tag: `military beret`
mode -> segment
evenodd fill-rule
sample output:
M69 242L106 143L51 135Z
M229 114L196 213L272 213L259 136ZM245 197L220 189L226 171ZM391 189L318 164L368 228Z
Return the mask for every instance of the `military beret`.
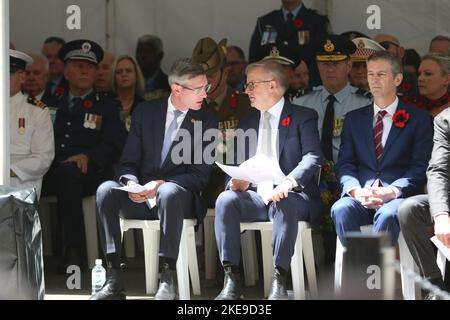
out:
M214 73L220 69L225 65L227 48L226 50L227 39L223 39L217 44L212 38L207 37L199 40L195 46L192 55L192 60L196 63L200 64L205 72L205 73L210 74Z
M378 51L384 51L385 49L377 42L371 39L365 38L359 37L361 38L356 38L351 41L357 46L356 52L351 55L351 57L352 61L359 62L363 61L367 61L370 56L374 53Z
M100 45L90 40L76 40L65 43L63 47L59 50L58 55L61 60L65 62L69 60L85 60L90 62L96 65L103 59L104 52Z
M325 62L342 61L347 59L352 54L356 51L356 47L354 43L348 39L342 36L338 35L334 35L330 34L332 35L328 35L320 41L318 42L318 46L316 50L316 60L319 62Z
M33 63L33 59L28 55L20 51L9 49L10 61L10 72L13 73L19 70L25 70L26 66L31 64Z

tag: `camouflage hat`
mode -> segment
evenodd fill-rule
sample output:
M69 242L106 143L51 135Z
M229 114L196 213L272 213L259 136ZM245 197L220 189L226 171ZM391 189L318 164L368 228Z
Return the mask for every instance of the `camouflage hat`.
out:
M227 39L223 39L217 44L212 38L207 37L199 40L194 48L192 55L192 60L197 63L201 65L204 71L208 74L213 74L224 66L226 61L226 49Z

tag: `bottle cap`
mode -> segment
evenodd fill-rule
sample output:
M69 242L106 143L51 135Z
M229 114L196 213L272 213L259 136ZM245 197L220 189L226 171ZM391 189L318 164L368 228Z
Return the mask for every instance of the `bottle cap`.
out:
M96 259L95 262L96 265L102 265L102 259Z

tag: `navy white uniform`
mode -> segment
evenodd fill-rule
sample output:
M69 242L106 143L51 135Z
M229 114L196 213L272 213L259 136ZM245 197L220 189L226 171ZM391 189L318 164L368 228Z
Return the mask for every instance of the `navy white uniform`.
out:
M370 99L362 94L359 93L357 88L347 84L343 89L335 94L336 101L334 103L334 117L333 144L333 159L335 163L337 162L340 145L340 136L345 115L349 112L367 105L371 103ZM322 130L325 113L328 102L328 97L331 93L323 86L313 88L313 91L305 95L293 99L293 104L304 106L314 109L318 114L318 127L320 136L322 136Z
M20 92L10 98L11 107L10 112L10 157L11 170L17 175L10 178L11 187L25 188L36 187L38 198L40 194L43 177L51 165L55 153L53 129L48 109L42 102L32 98L28 98Z

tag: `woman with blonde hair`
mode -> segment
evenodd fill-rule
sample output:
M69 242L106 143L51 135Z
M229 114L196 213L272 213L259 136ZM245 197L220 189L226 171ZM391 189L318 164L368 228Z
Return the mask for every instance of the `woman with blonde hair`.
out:
M446 108L450 106L450 97L449 93L450 77L450 56L439 54L431 53L424 56L418 70L418 84L422 106L434 117Z
M144 79L141 71L134 57L127 55L123 55L116 59L112 68L111 87L112 92L114 93L121 104L120 117L125 124L128 132L130 129L131 119L131 115L135 107L144 100L142 96L144 92Z

